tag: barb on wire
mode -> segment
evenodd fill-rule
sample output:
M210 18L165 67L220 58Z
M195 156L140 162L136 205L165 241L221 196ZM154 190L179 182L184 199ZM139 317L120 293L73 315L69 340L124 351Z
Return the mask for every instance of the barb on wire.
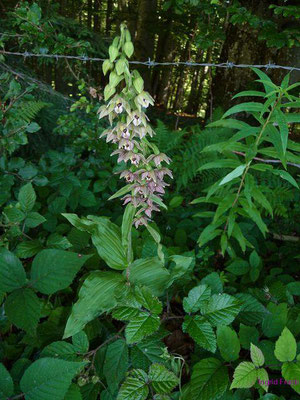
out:
M273 64L269 61L269 63L264 65L262 64L237 64L228 61L224 63L204 63L190 62L188 61L184 62L180 61L176 62L160 62L152 61L149 57L148 61L128 61L132 64L143 65L150 67L161 66L170 66L175 65L175 66L206 67L233 68L250 68L267 69L265 70L274 69L282 69L290 71L300 71L300 67L284 66ZM39 57L61 59L74 59L82 61L105 61L104 58L81 56L54 54L31 53L27 52L13 52L2 50L0 50L0 54L6 55L21 56L25 58L30 57Z

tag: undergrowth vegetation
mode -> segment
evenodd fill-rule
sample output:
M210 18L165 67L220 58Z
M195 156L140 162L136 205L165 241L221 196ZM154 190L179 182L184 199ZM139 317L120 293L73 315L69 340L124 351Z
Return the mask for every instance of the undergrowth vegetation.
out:
M247 98L224 112L215 109L210 122L173 129L163 119L151 120L152 97L144 88L143 77L127 63L134 50L128 28L122 23L120 32L108 49L109 58L103 63L103 71L108 77L104 92L78 78L75 96L65 99L48 87L9 71L5 62L0 77L0 207L0 308L0 399L57 400L168 400L260 399L269 400L297 399L300 392L299 182L300 146L290 135L291 128L299 124L299 83L290 84L288 74L278 86L260 69L252 69L257 90L240 92L234 96ZM24 25L23 47L31 38L31 29L38 27L41 16L40 7L20 8L14 26ZM52 34L53 25L49 23L39 38L39 46ZM85 41L77 46L78 55L89 46ZM67 41L69 50L77 47L64 36L61 41ZM52 50L63 53L64 47ZM39 94L47 89L47 97Z

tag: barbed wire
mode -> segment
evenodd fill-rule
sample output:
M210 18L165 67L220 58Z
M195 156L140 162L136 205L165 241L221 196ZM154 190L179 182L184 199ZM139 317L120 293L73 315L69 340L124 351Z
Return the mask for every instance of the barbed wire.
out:
M150 67L161 66L174 66L205 67L234 68L245 68L272 69L282 69L290 71L300 71L300 67L285 66L274 64L270 62L267 64L237 64L228 61L224 63L200 63L187 61L169 62L160 62L152 61L149 57L148 61L129 61L130 64L143 65ZM17 56L21 56L25 58L30 57L34 57L55 58L56 60L63 59L74 59L82 61L105 61L105 59L96 57L80 56L69 55L53 54L36 53L24 52L13 52L2 50L0 50L0 54L3 54Z

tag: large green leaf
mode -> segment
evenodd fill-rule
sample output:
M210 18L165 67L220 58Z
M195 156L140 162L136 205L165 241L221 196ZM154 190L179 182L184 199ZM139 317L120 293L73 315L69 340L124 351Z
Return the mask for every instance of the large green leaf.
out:
M31 285L40 292L46 294L52 294L69 286L77 273L86 261L92 255L83 255L66 251L55 249L47 249L41 251L33 260L31 272Z
M205 349L214 353L216 350L216 337L212 327L210 323L206 321L203 317L199 316L194 316L192 317L188 315L185 318L182 328L184 332L186 332L194 339L197 344Z
M211 297L209 302L203 311L204 316L215 326L222 325L229 325L234 319L240 310L241 304L237 299L227 294L220 295L214 295Z
M122 242L120 230L118 226L108 221L105 222L107 223L99 224L96 232L92 234L92 241L96 248L100 257L106 262L108 266L114 269L119 270L125 270L128 264L126 252Z
M5 248L1 248L0 251L0 292L10 292L23 286L26 282L26 276L25 271L19 259L12 253Z
M286 303L282 303L277 305L273 303L268 303L267 309L269 312L265 317L262 323L262 329L264 334L269 338L279 336L286 325L287 321L288 311Z
M239 166L234 169L234 170L229 173L223 178L219 184L220 186L225 184L242 175L246 167L246 165L239 165Z
M131 231L133 223L134 216L136 211L136 209L133 205L129 203L126 207L124 212L121 229L122 239L122 244L125 250L125 254L127 255L127 261L130 262L132 261L131 237Z
M218 347L222 356L225 361L229 361L229 362L237 360L239 356L240 348L240 342L236 333L233 329L227 326L219 326L217 329L217 341Z
M114 295L116 288L125 285L125 278L120 274L115 272L105 271L94 271L85 280L79 292L79 297L76 303L74 304L65 329L64 338L66 338L74 335L83 329L86 324L102 313L111 309L116 305L116 301Z
M203 306L207 304L211 295L211 289L206 285L199 285L189 291L188 296L183 299L183 304L184 310L188 313L193 313L199 311Z
M216 399L222 395L226 390L229 382L228 377L228 373L227 369L218 359L214 358L206 358L195 364L192 375L190 384L191 390L191 399L196 400L209 400Z
M36 195L31 183L29 183L21 187L19 192L18 199L19 202L23 211L27 212L31 211L35 203L36 199Z
M87 335L84 331L81 331L76 334L72 336L72 342L76 352L83 354L87 352L89 348L89 341Z
M141 312L139 315L131 319L127 326L126 325L125 334L126 340L128 344L139 342L145 337L148 336L157 331L160 325L160 320L157 316L149 314L145 312Z
M153 314L157 315L161 313L163 308L161 303L158 299L157 297L153 296L153 295L150 289L146 287L137 287L135 291L135 297L136 299L143 307L147 309Z
M134 368L140 368L146 371L150 366L153 363L162 361L163 343L159 340L151 337L145 339L141 342L136 344L131 348L130 355L131 361Z
M252 343L251 342L250 349L250 353L251 359L253 363L256 367L261 367L264 363L265 361L264 356L261 350L256 346Z
M5 310L6 314L10 321L20 329L22 329L30 333L34 333L41 315L42 303L37 296L33 290L29 288L24 288L22 289L18 289L12 292L8 297L5 303Z
M117 389L119 384L123 379L127 370L129 365L128 360L128 347L123 339L119 339L112 343L107 347L103 369L106 380L108 385L113 391Z
M151 384L155 392L160 394L169 393L178 385L179 381L179 380L174 373L170 371L162 365L157 363L151 365L148 376L151 381Z
M64 400L82 400L82 397L80 389L76 384L72 383L69 388L64 398Z
M299 381L300 373L300 360L295 363L289 362L285 362L282 366L282 376L283 376L285 380L290 382L292 388L299 394L300 394L300 385Z
M275 349L274 353L277 359L282 362L291 361L292 361L296 358L297 345L296 341L293 335L289 330L289 329L285 327L282 332L275 345Z
M58 359L48 358L43 358L36 361L27 368L20 382L20 387L25 396L26 400L63 400L65 395L67 392L73 378L83 367L87 363L83 362L71 362Z
M161 295L165 289L166 285L170 278L170 274L159 259L158 257L150 257L152 258L139 259L133 262L130 267L129 274L129 281L135 284L144 285L150 288L153 294L157 296Z
M14 386L13 381L9 373L5 367L1 362L0 365L0 400L5 400L11 396L13 394L14 390Z
M233 381L231 385L230 389L237 388L249 388L253 386L256 382L257 380L257 371L254 364L250 362L241 362L236 368L234 372Z

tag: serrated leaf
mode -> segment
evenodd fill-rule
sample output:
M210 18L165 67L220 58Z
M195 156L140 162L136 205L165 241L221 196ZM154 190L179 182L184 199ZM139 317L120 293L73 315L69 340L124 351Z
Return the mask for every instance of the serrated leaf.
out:
M149 389L147 384L139 379L134 377L128 377L122 385L118 394L117 399L118 400L146 400L149 392Z
M161 313L162 311L162 305L158 298L154 296L153 295L150 289L146 287L136 287L135 294L136 300L144 307L149 310L152 314L156 314L157 315Z
M26 282L26 276L25 271L19 259L12 253L5 248L1 248L0 251L0 292L10 292L23 286Z
M247 293L239 293L234 296L239 299L242 305L238 317L239 321L247 325L255 325L262 321L268 314L268 310L254 297Z
M41 215L37 212L30 212L27 216L25 220L25 225L30 228L34 228L41 224L42 223L46 221L46 219Z
M267 371L263 368L259 368L258 370L257 368L257 374L258 384L267 392L268 392L268 388L269 378Z
M236 333L233 329L227 326L219 326L217 329L217 341L218 347L222 356L225 361L229 361L229 362L237 360L239 356L240 348L240 342Z
M31 211L35 203L36 199L36 195L31 183L29 183L21 187L19 192L18 199L19 202L23 211L27 212Z
M83 362L71 362L63 360L50 358L42 358L31 364L26 370L20 382L20 387L25 396L26 400L63 400L73 378L83 367L87 363Z
M282 330L283 330L287 323L288 308L286 303L282 303L277 305L273 303L268 303L267 309L269 312L265 317L262 323L262 329L264 334L268 337L275 337L281 334Z
M76 384L72 383L69 388L64 398L64 400L82 400L82 397L80 389ZM89 399L91 400L91 398Z
M40 251L44 248L43 247L42 243L38 240L32 240L30 241L25 241L18 244L16 251L16 255L21 258L29 258L35 255Z
M211 289L206 285L199 285L189 291L188 296L183 299L183 306L184 310L188 313L193 313L198 311L208 302L211 295Z
M219 397L226 391L228 384L228 373L227 369L218 359L214 358L206 358L195 364L194 366L190 384L191 390L191 399L196 400L210 400L215 399Z
M251 342L250 349L250 353L251 359L255 366L258 367L262 366L264 363L265 362L263 353L262 352L259 348L252 343Z
M212 327L210 323L206 321L202 316L196 316L192 317L187 315L182 326L184 332L188 333L195 341L198 344L205 349L214 353L216 350L216 337Z
M131 348L130 355L131 361L134 368L140 368L146 371L150 366L150 365L156 362L161 362L162 360L163 344L161 340L150 338L145 339L141 342L136 344Z
M282 366L282 375L286 381L290 381L291 382L291 386L299 395L300 393L300 385L299 381L300 371L300 361L295 362L297 363L285 362Z
M209 302L205 308L202 312L205 317L215 326L222 325L227 325L231 323L234 319L240 310L241 306L239 301L233 297L227 294L223 294L221 295L214 295L210 298Z
M140 342L144 337L148 336L157 331L160 325L160 320L157 316L153 316L145 312L144 312L131 319L127 326L126 325L125 332L126 342L129 344Z
M81 255L67 251L52 249L47 249L41 251L33 260L31 272L31 285L37 290L45 294L52 294L69 286L77 273L83 265L92 255Z
M94 271L85 280L79 292L78 299L72 308L71 314L68 319L64 334L64 339L74 335L83 329L86 324L102 313L111 309L116 305L116 301L114 295L116 288L125 284L124 277L120 274L108 271Z
M25 288L21 289L18 289L12 292L8 297L5 303L5 311L7 316L12 323L20 329L22 329L30 333L34 333L39 321L41 312L42 304L41 302L33 290L29 288Z
M83 331L81 331L76 334L72 336L72 341L75 351L79 353L83 354L87 352L89 348L89 342L87 334Z
M5 400L11 396L14 392L14 386L13 381L9 373L5 367L1 362L0 364L0 400Z
M152 386L155 391L156 392L160 394L169 393L178 385L179 381L179 380L175 374L162 365L157 363L151 365L148 376L151 381Z
M285 327L282 332L275 344L275 348L274 353L277 359L282 362L291 361L292 361L296 358L297 345L296 341L293 335L288 328Z
M119 384L123 379L127 370L129 365L128 358L128 346L124 340L119 339L114 342L108 345L106 352L104 364L103 369L106 380L108 385L113 391L117 389Z
M254 364L250 362L241 362L236 368L234 372L233 378L234 378L232 383L230 387L230 389L237 388L249 388L253 386L256 382L257 380L257 372Z

